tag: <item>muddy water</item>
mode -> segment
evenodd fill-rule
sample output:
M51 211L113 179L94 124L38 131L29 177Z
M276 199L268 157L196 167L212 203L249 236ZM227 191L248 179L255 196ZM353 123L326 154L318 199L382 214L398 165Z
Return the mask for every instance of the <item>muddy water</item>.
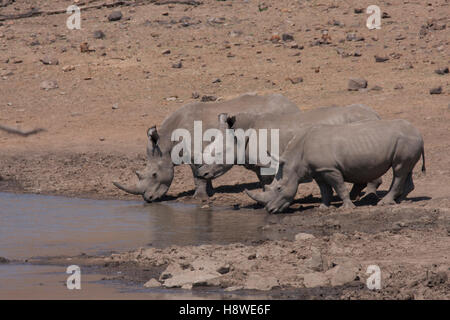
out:
M49 196L0 193L0 256L13 260L34 257L65 255L74 256L82 253L93 254L102 254L114 251L123 251L147 246L192 245L211 243L229 243L260 239L262 235L259 227L267 224L268 216L261 211L247 210L221 210L201 209L196 206L175 203L147 204L137 201L105 201ZM50 297L63 287L67 275L55 271L55 267L37 266L18 264L0 265L0 298L5 296L26 297L36 297L33 292L46 291ZM108 298L116 297L117 286L108 288L93 281L90 282L91 292L104 292ZM135 297L136 291L128 290L126 297ZM42 282L42 278L51 280ZM89 295L82 298L93 298ZM124 297L124 293L117 296Z

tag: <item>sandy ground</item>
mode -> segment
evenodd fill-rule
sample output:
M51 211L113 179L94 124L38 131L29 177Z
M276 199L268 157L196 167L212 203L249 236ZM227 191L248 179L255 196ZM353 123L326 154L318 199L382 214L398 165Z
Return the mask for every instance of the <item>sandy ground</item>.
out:
M82 11L82 30L68 30L66 24L67 14L44 15L21 19L9 19L14 15L27 12L32 6L45 11L64 9L72 2L63 0L47 1L19 0L0 9L0 124L24 129L43 128L47 131L24 138L0 132L0 191L43 193L106 199L137 199L116 189L110 182L133 180L133 171L145 164L146 129L162 120L179 107L194 100L193 93L226 99L247 92L284 94L305 111L323 105L363 103L372 107L385 119L401 118L409 120L422 132L425 142L427 175L420 175L418 166L414 175L416 187L406 202L393 208L375 209L363 201L355 212L330 211L331 219L355 219L358 227L330 232L327 220L317 210L319 191L313 183L300 188L291 213L271 226L274 233L283 236L283 229L293 228L285 240L273 240L260 244L246 244L242 247L184 248L187 260L216 254L219 262L229 249L234 252L229 263L236 269L215 286L251 288L241 270L243 263L251 270L255 262L244 257L252 250L259 251L267 264L255 265L259 275L275 274L271 268L286 271L276 277L273 287L305 288L305 274L315 271L319 287L336 287L333 276L334 267L350 263L361 284L367 263L376 262L390 274L386 281L391 289L378 292L343 288L334 298L448 298L448 282L442 272L448 274L450 245L448 211L450 200L450 125L450 75L435 73L450 65L449 46L450 6L447 0L426 1L380 1L376 3L385 13L380 30L367 30L364 9L374 1L222 1L204 0L202 5L170 4L156 5L147 1L129 1L135 5ZM255 205L242 191L246 187L255 187L256 177L243 169L235 168L212 183L218 192L211 198L211 205ZM194 187L189 168L179 166L167 198L190 202ZM149 249L107 259L136 260L140 264L154 264L158 256L169 265L180 263L169 247L160 253ZM328 262L318 269L302 269L304 260L311 258L314 246L324 256L330 255L335 259L333 243L344 251L344 262ZM317 222L312 240L292 241L294 233L302 231L286 222L308 225L309 218ZM421 228L400 219L400 229L389 224L390 214L396 210L413 215ZM368 82L367 90L347 91L347 84L350 77L364 77ZM115 9L123 13L122 20L110 22L107 17ZM47 90L41 88L44 81L56 81L59 88ZM390 185L388 173L380 190L382 195ZM81 52L79 45L84 42L89 43L89 52ZM430 286L425 283L436 275L439 284ZM104 39L93 38L98 29L106 35ZM374 55L390 58L384 62L376 62ZM442 94L430 94L430 90L440 86ZM303 82L294 84L288 79L303 77ZM283 34L293 35L293 41L283 41ZM59 64L42 64L46 57ZM105 1L86 1L88 5L101 4ZM366 215L366 219L357 220L358 215ZM181 68L174 67L181 60Z

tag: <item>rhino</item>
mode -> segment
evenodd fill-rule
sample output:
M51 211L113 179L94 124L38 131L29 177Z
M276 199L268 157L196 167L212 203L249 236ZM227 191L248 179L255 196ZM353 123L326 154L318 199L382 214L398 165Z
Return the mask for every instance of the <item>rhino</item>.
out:
M294 136L297 131L299 126L311 124L328 124L332 125L343 124L367 120L380 120L379 116L371 107L361 104L354 104L341 107L335 106L321 107L305 112L293 114L281 114L275 116L271 114L263 114L257 115L246 112L230 116L224 113L219 115L219 122L218 126L223 132L224 137L226 133L225 130L230 129L242 129L246 130L251 128L256 129L279 129L279 154L282 154L288 143ZM198 171L198 175L207 179L220 176L229 170L234 164L205 164L199 167ZM275 175L261 175L260 171L262 167L268 167L259 162L256 164L249 164L248 157L248 138L246 141L246 160L243 166L255 173L264 188L270 188L269 184L271 183ZM371 193L375 194L378 187L382 182L381 177L368 184L367 189L367 194ZM366 187L361 185L355 185L351 193L352 199L358 199L362 190ZM238 148L231 145L232 149L225 147L225 154L231 152L236 154ZM237 155L235 154L235 164Z
M174 164L171 157L171 150L177 142L171 141L172 131L181 128L187 129L193 136L194 121L202 121L203 130L217 127L217 114L223 112L236 113L242 111L251 112L255 114L271 113L276 114L293 114L300 113L300 109L296 105L281 94L273 94L262 96L254 94L245 94L231 100L209 103L197 102L184 105L165 119L157 131L156 125L148 129L147 158L146 167L140 171L135 171L139 181L133 186L125 186L118 182L112 182L116 187L130 194L142 195L145 201L150 202L157 200L166 194L172 182L174 175ZM197 175L198 165L191 164L191 168L194 176L195 190L194 197L203 199L214 194L211 181L214 177L203 178Z
M333 188L343 202L343 208L355 208L351 200L344 181L363 186L368 182L380 177L392 167L393 178L389 191L378 204L387 205L402 201L414 188L412 176L413 169L422 155L422 173L426 171L425 165L424 142L421 134L412 124L405 120L379 120L377 121L366 121L342 125L315 125L302 127L288 145L285 151L279 159L279 167L270 189L260 193L245 190L248 196L260 203L264 204L267 211L271 213L281 212L287 208L294 199L299 184L312 178L319 185L322 201L320 208L329 208Z

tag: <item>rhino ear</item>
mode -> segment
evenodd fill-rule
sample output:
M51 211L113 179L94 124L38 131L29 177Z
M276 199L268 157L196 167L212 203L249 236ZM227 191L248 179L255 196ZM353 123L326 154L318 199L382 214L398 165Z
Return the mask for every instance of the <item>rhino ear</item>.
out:
M147 134L150 141L152 142L153 146L154 147L158 145L159 141L159 136L155 125L147 130Z
M152 154L153 156L156 150L157 154L161 155L161 151L159 147L159 142L160 138L155 125L147 130L147 135L149 139L152 144Z
M236 121L236 116L232 115L234 116L231 116L227 117L227 123L229 128L232 128L234 125Z

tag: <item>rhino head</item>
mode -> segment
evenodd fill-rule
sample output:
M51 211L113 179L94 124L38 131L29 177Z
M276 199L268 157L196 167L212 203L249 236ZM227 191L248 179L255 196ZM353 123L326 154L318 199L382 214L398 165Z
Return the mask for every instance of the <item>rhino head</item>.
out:
M276 176L271 184L264 187L264 191L258 192L250 191L246 189L245 192L249 197L261 204L264 205L266 210L271 213L276 213L284 211L292 202L297 192L298 185L299 183L297 174L288 169L283 159L277 159L279 166Z
M145 168L141 171L135 171L139 181L133 186L125 186L117 182L112 182L116 187L128 193L136 195L142 195L145 201L150 202L157 200L166 194L170 186L174 176L174 165L170 156L170 152L166 153L162 153L160 146L160 138L155 126L147 130L148 139L149 137L147 148L147 163Z

